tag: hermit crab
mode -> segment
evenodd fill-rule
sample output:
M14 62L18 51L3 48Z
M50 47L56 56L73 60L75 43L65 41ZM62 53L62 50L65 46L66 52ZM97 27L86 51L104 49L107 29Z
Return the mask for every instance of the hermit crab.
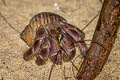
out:
M40 13L32 17L32 18L29 23L25 28L21 34L20 35L21 39L25 41L30 48L29 49L24 55L24 58L26 61L32 59L35 55L36 57L36 63L37 65L41 65L45 64L48 59L48 58L55 64L62 64L63 61L68 62L66 61L70 61L74 58L76 51L76 45L78 45L81 52L84 57L86 55L87 47L85 42L84 41L85 36L83 32L78 28L75 26L68 23L67 24L67 20L60 16L54 13L48 12L42 12L44 13Z

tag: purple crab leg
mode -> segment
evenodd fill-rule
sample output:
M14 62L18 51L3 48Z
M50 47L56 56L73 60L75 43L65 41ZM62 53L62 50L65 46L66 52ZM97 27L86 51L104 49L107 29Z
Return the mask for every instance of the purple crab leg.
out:
M46 63L44 62L48 59L50 51L50 42L47 37L45 38L44 38L40 48L42 49L40 49L40 53L38 53L36 61L37 66L38 65L42 65Z
M65 23L64 21L64 28L67 29L71 29L75 31L79 34L82 39L86 38L85 37L85 36L84 32L75 26L68 23Z
M40 66L41 65L45 64L45 61L48 59L49 55L49 48L45 48L41 49L40 53L37 55L36 64Z
M47 37L43 40L43 44L42 42L40 49L41 47L40 53L37 54L40 55L42 59L47 60L50 52L50 44L51 46L49 39L48 41Z
M78 29L79 28L75 28L75 26L71 25L66 23L66 24L63 25L63 28L67 34L68 33L75 41L76 42L80 42L78 44L80 48L80 50L83 56L86 56L86 53L88 49L86 44L84 40L84 36L83 32Z
M63 53L64 52L60 51L56 54L57 55L51 56L51 60L54 64L61 65L62 63L62 59Z
M76 51L75 46L73 43L74 40L69 36L70 35L65 34L63 36L62 42L61 40L62 47L64 50L64 56L63 60L65 61L69 61L73 59L75 55Z
M60 49L60 45L58 41L59 40L54 39L50 39L50 45L51 43L50 52L50 56L58 55L57 54L57 53Z
M40 66L40 65L44 65L45 63L45 62L41 57L39 54L36 59L36 64Z
M40 54L38 55L40 55L42 59L47 60L49 56L49 48L43 48L42 50L41 48Z
M34 56L39 49L40 45L40 40L36 40L38 41L35 41L34 45L25 53L23 57L24 57L24 60L28 61L29 60Z
M59 41L55 39L51 39L50 42L51 42L50 53L50 57L51 61L55 64L59 64L57 65L62 64L62 59L63 51L61 49Z
M26 61L31 59L38 51L42 42L45 37L45 33L43 28L39 29L38 33L36 35L36 40L33 46L25 53L23 57L24 57L24 61L25 59Z
M44 28L39 28L36 34L35 39L36 40L43 40L46 36L45 37L46 33Z

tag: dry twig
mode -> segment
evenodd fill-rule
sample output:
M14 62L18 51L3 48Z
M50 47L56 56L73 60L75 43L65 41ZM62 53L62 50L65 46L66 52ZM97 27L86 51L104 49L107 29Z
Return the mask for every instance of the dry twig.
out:
M79 69L77 76L77 79L80 80L94 80L96 76L100 73L106 61L107 60L110 53L113 45L117 36L117 34L119 26L120 18L119 20L120 12L120 1L118 0L104 0L103 6L101 11L97 26L96 25L96 29L94 33L94 34L91 44L91 45L87 53L87 55L84 60L80 68ZM92 43L92 42L96 42L101 44L105 47L104 48L101 46L95 43Z

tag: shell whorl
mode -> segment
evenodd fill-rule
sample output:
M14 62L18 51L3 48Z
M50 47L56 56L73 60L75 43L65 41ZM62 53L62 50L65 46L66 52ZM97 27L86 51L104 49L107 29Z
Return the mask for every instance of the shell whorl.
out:
M40 13L32 17L31 21L30 19L30 24L34 24L35 23L41 25L43 25L54 22L66 22L66 18L65 20L62 16L60 16L54 13L48 12L42 12L44 13Z

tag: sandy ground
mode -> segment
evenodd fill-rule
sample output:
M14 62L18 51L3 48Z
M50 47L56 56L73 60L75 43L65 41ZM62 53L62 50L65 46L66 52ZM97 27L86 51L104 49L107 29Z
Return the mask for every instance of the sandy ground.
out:
M98 1L100 0L0 0L0 11L1 13L14 28L21 32L28 23L31 18L31 17L40 12L53 12L58 14L62 16L68 20L68 22L75 25L81 29L100 11L102 4ZM48 80L48 76L51 68L52 63L49 60L46 65L41 66L37 66L35 63L35 59L28 61L29 62L24 61L23 56L24 52L28 49L28 46L21 40L18 32L17 32L8 25L4 19L0 15L0 80ZM99 76L94 80L120 80L120 29L115 43L111 53L107 62ZM55 66L52 73L51 80L65 80L65 76L67 80L75 80L72 69L72 65L69 61L69 63L64 63L63 65L59 66ZM98 16L84 31L86 35L86 39L91 39L97 22ZM77 67L79 67L77 63L82 59L78 58L75 63ZM76 76L77 70L76 72L74 68L74 73ZM78 49L77 54L79 54L79 50Z

